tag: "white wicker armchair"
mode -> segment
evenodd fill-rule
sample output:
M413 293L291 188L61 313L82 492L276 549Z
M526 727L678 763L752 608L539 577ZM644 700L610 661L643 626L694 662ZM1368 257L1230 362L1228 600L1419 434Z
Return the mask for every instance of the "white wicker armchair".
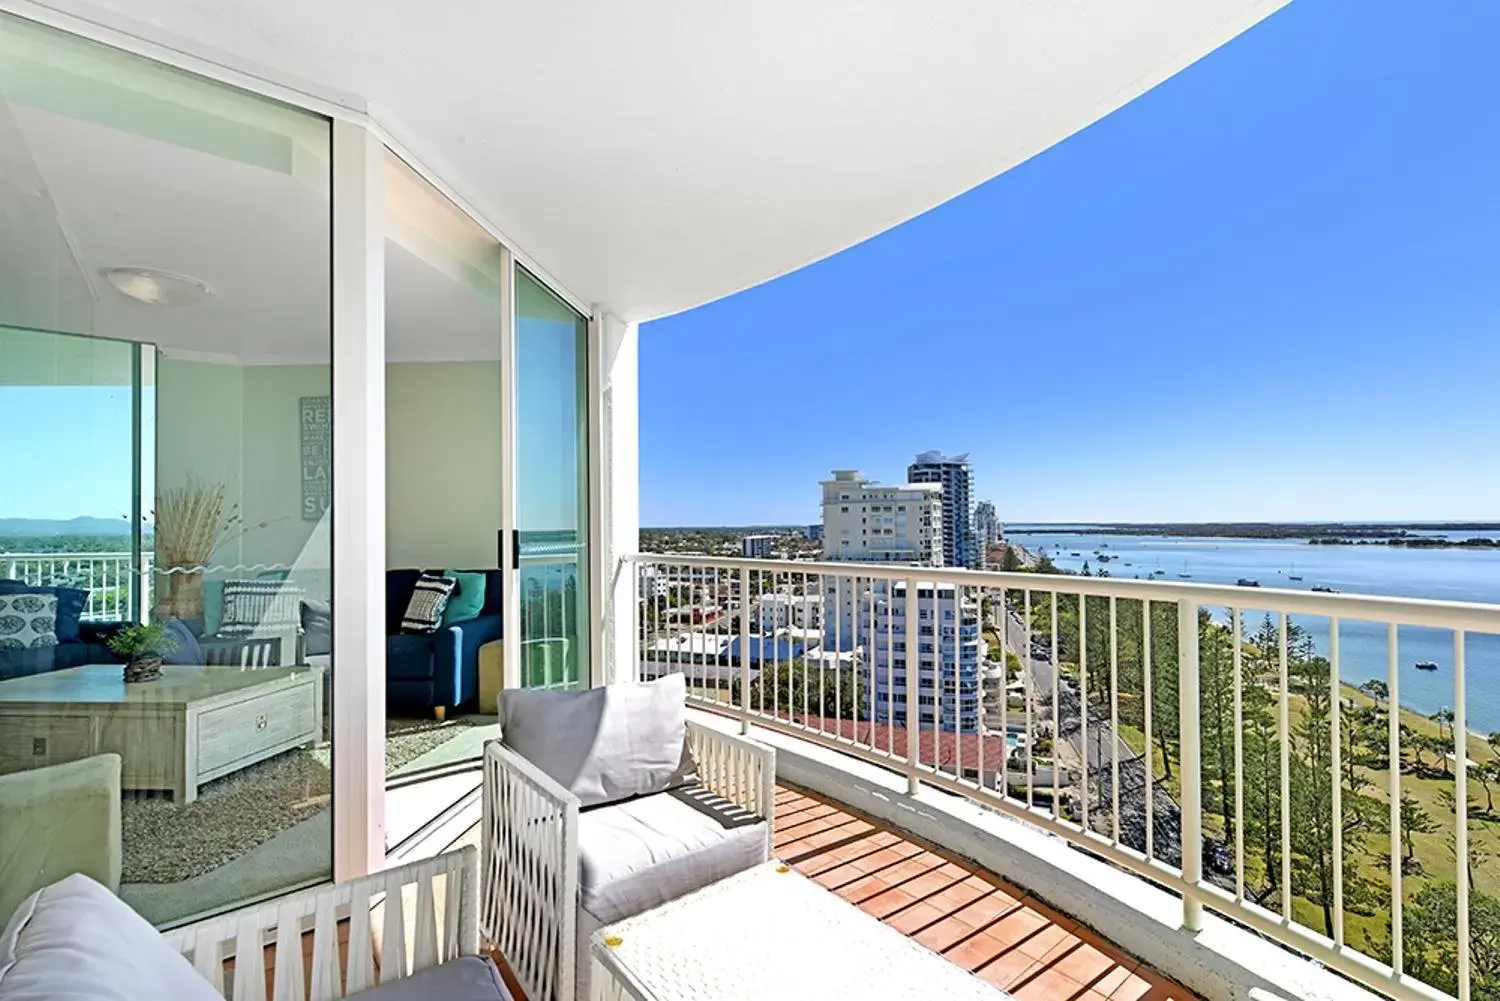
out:
M583 908L580 893L580 800L530 762L497 741L488 744L485 751L480 886L480 937L503 956L531 1001L570 1001L584 994L587 975L587 936L599 922ZM764 821L765 847L755 862L768 859L774 804L775 750L743 738L725 734L690 721L686 724L686 739L696 765L699 785L757 823Z
M335 1001L378 985L389 983L462 956L477 955L475 849L468 847L338 884L317 887L163 933L164 940L187 959L221 996L240 1001ZM263 948L275 944L274 983L266 985ZM348 919L347 956L342 964L338 922ZM310 971L304 967L303 934L311 931ZM225 966L228 959L235 959L232 980L226 987ZM377 927L371 912L378 904L381 910Z

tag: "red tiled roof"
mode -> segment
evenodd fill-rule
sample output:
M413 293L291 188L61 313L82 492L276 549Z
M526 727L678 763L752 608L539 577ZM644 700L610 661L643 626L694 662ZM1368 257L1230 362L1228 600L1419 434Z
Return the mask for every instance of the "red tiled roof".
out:
M965 771L978 768L982 748L985 771L999 771L1004 758L1004 741L1002 735L921 730L918 746L919 760L924 764L951 769L961 764ZM829 735L835 735L860 745L872 746L881 752L890 748L893 755L904 759L908 753L908 728L864 720L836 719L811 715L805 717L794 713L790 718L792 722Z

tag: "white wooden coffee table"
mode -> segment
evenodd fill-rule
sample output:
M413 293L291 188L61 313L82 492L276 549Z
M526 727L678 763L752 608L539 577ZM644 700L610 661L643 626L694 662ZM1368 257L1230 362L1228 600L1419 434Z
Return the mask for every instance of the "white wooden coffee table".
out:
M792 1001L929 999L995 1001L1009 996L785 866L773 861L595 933L591 940L591 1001Z
M199 786L295 747L312 745L323 736L323 668L315 666L256 668L165 665L158 681L124 685L120 665L89 665L0 681L0 773L36 768L112 751L121 755L123 789L169 791L179 802L193 802Z

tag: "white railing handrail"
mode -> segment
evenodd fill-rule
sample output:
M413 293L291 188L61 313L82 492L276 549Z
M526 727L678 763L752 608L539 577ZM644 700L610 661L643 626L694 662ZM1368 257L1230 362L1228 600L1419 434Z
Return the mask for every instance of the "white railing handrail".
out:
M153 550L144 549L139 553L117 550L87 552L67 551L45 552L0 552L0 580L20 580L34 586L60 585L85 589L90 592L81 618L86 621L118 620L132 616L137 608L142 616L148 616L157 568Z
M0 560L129 560L131 553L128 549L93 552L10 552L0 549Z
M687 674L692 705L835 749L906 775L911 792L926 784L1025 820L1182 895L1184 928L1200 929L1205 905L1382 993L1407 1001L1470 1000L1469 873L1456 866L1457 946L1453 995L1412 976L1403 962L1401 914L1407 908L1396 851L1390 864L1391 962L1368 954L1344 936L1346 835L1341 734L1345 702L1341 629L1350 622L1385 625L1385 724L1394 767L1388 765L1393 846L1404 822L1397 809L1404 767L1397 636L1401 626L1431 627L1451 633L1453 689L1449 761L1467 761L1465 641L1476 634L1500 635L1500 604L1151 580L827 561L637 553L622 558L641 578L652 568L656 587L639 587L634 608L637 672ZM1242 689L1253 680L1270 692L1281 710L1273 736L1280 753L1280 879L1268 870L1257 878L1280 892L1280 914L1249 894L1244 865L1252 850L1245 833ZM1007 710L1011 686L975 721L956 688L976 667L971 653L960 663L959 644L926 642L923 630L982 597L996 598L985 626L997 633L1002 663L1021 662L1020 709ZM824 598L823 634L853 657L846 669L752 634L753 599L769 583ZM1330 916L1327 933L1292 915L1289 818L1294 808L1318 810L1329 831L1318 846L1332 853L1332 886L1321 899ZM1207 716L1199 687L1210 670L1222 686L1232 645L1233 792L1202 772L1205 733L1214 732L1218 768L1224 769L1226 715ZM1297 764L1330 779L1326 805L1308 807L1315 794L1289 792L1290 704L1300 698ZM1297 691L1289 684L1287 643L1295 617L1316 617L1328 622L1328 654L1294 651ZM1468 821L1468 767L1452 768L1454 847L1463 854ZM1276 644L1253 646L1244 632L1244 610L1267 611L1280 638L1280 677L1275 677ZM1117 644L1127 611L1138 630L1127 653L1138 676L1127 691L1144 721L1119 710L1126 663ZM700 624L669 614L674 603L724 602L729 614ZM1153 694L1153 675L1177 682L1171 719ZM1207 875L1205 854L1214 843L1232 852L1232 890L1222 861ZM1170 744L1176 752L1175 793L1153 759ZM1132 803L1129 832L1122 817L1122 767L1129 762ZM1126 726L1142 728L1146 751L1123 746ZM1170 622L1176 640L1166 652L1151 638ZM674 641L703 634L708 657ZM1022 730L1026 744L1010 749L1000 733ZM1204 645L1216 628L1233 635L1220 646ZM1204 825L1234 809L1222 832ZM1256 655L1255 675L1244 674L1246 650ZM1033 630L1033 613L1050 621L1050 631ZM1227 621L1199 614L1228 608ZM1063 635L1057 626L1063 614L1073 618ZM1326 678L1307 673L1321 659ZM1321 690L1322 710L1305 702ZM1095 639L1107 635L1102 664ZM1060 644L1077 644L1065 661ZM1111 747L1090 749L1094 735ZM1323 758L1303 760L1318 747Z
M1500 633L1500 604L1275 588L1144 580L1126 578L907 566L836 561L795 561L751 558L639 553L622 556L623 561L637 564L658 563L726 570L747 570L778 573L821 574L903 582L912 576L925 583L1012 590L1057 591L1088 596L1167 602L1189 601L1201 606L1269 608L1290 614L1357 619L1376 622Z

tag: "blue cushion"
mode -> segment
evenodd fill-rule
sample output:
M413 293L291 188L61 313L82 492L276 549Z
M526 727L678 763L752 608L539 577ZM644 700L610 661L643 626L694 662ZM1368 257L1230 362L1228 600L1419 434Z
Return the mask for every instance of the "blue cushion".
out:
M166 634L176 641L176 648L162 655L163 663L175 665L204 665L204 657L197 639L186 625L180 619L171 619L165 627Z
M27 584L21 580L0 580L0 594L31 593L51 595L57 597L57 609L55 633L59 643L73 642L79 640L79 624L88 601L89 591L62 586L40 586Z
M224 604L224 580L204 580L203 585L204 604L203 629L202 634L211 636L218 633L223 620Z
M442 575L456 579L457 585L444 607L442 619L442 625L446 627L478 617L483 609L486 593L486 577L483 573L448 570Z
M482 574L485 580L484 587L484 602L478 616L497 615L502 614L502 588L503 572L494 568L472 569L455 568L432 570L426 572L442 575L469 574Z

